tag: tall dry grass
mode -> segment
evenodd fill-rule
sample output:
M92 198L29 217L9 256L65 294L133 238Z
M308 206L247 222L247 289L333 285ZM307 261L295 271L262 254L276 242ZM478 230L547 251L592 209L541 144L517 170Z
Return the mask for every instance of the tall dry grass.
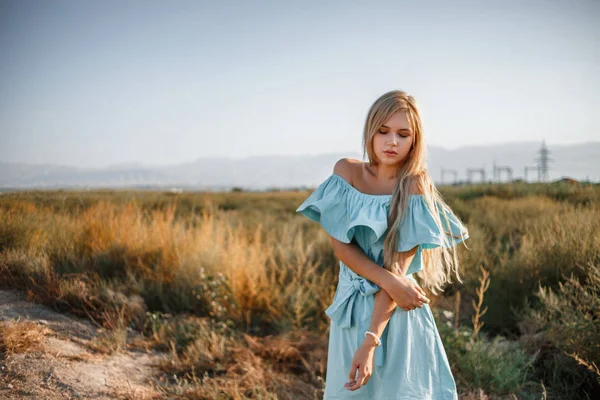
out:
M77 215L57 214L45 208L26 203L16 203L10 208L0 208L0 227L4 240L0 249L0 272L4 285L12 285L29 290L40 300L62 309L86 316L103 326L117 326L122 318L141 326L147 310L174 314L183 313L221 318L244 330L266 333L308 327L324 330L325 322L322 311L333 295L334 269L318 270L322 265L319 257L294 226L287 225L274 234L265 233L261 224L251 227L240 224L232 226L223 214L214 209L206 209L199 215L191 215L187 220L175 218L177 208L173 205L161 210L143 210L134 202L119 206L105 201L100 201Z
M314 398L322 389L328 320L323 312L333 298L337 276L337 264L327 234L315 223L293 212L307 193L162 194L107 191L79 193L53 192L3 195L0 201L0 286L24 289L34 299L86 317L115 334L107 338L116 351L124 345L126 328L132 327L144 333L153 346L168 352L170 360L162 367L172 377L172 392L191 399L212 397ZM485 392L531 398L546 392L549 398L586 398L580 393L592 393L590 383L581 384L582 370L555 357L554 349L546 351L536 360L535 382L527 381L534 351L529 355L516 340L540 327L523 317L525 306L545 308L545 300L535 293L540 286L558 292L570 271L585 288L586 265L597 265L600 257L598 188L491 185L471 188L446 188L448 202L470 229L469 251L459 247L464 284L448 286L447 294L456 293L455 320L439 326L458 382L470 394L484 388ZM577 356L593 367L588 354L578 351ZM576 318L586 318L590 310L583 308ZM490 273L481 282L480 266ZM556 372L551 380L546 372L552 368ZM559 334L553 346L561 346Z
M514 338L523 333L519 327L523 309L528 302L539 304L535 293L539 285L554 288L564 279L563 274L575 273L578 277L582 277L580 266L600 263L600 217L600 203L593 203L586 206L554 201L546 197L532 196L517 200L506 200L483 196L472 201L468 216L471 251L464 252L462 261L465 283L460 290L472 299L478 285L476 268L481 265L489 271L492 279L487 295L490 307L483 319L489 332Z

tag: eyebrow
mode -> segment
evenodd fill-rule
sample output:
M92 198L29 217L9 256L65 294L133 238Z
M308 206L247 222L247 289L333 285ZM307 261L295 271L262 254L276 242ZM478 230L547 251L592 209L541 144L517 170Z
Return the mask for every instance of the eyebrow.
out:
M406 131L411 132L411 130L410 129L402 128L403 129L399 129L398 132L402 131ZM384 125L381 126L388 129L391 129L388 126Z

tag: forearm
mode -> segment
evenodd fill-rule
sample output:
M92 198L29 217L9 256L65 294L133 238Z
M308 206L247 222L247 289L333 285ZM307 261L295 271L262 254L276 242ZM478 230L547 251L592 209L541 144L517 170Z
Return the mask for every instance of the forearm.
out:
M397 305L385 290L379 290L375 295L374 306L369 331L375 333L379 338L382 335ZM399 253L399 257L398 261L401 267L401 274L404 276L409 266L413 259L416 252L416 248L409 251ZM366 344L370 346L375 344L374 338L370 337L365 337Z
M359 246L354 243L347 244L332 238L332 243L336 258L340 260L353 271L359 275L378 285L381 288L385 288L393 275L392 272L382 267L370 259Z
M374 307L369 330L374 333L380 338L396 307L396 303L392 299L385 290L379 290L375 295ZM368 337L367 339L373 340L373 338Z

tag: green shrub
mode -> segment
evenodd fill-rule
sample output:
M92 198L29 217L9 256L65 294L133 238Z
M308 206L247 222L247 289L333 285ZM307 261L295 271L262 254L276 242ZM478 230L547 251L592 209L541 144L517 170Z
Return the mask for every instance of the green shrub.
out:
M600 266L591 262L586 267L578 266L579 273L584 278L579 278L573 273L554 290L540 285L536 294L540 304L536 307L528 305L521 325L526 334L534 334L540 331L545 341L551 342L553 348L548 349L544 362L540 366L541 378L555 382L555 387L560 388L562 393L581 393L600 392ZM583 396L577 398L587 398Z
M533 369L533 365L536 355L530 355L520 348L517 342L509 342L498 336L491 340L482 335L472 338L473 332L471 328L461 326L458 330L441 323L439 330L448 357L452 364L453 374L460 390L467 391L482 389L487 393L492 393L498 395L507 395L513 393L519 396L528 387L533 384L529 379Z

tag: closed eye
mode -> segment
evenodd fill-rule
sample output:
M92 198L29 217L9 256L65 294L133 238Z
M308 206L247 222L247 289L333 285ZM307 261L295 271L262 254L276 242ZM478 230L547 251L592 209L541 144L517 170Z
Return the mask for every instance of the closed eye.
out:
M385 135L386 134L390 132L384 131L379 130L378 132L381 134ZM406 138L410 136L411 135L400 135L401 137Z

